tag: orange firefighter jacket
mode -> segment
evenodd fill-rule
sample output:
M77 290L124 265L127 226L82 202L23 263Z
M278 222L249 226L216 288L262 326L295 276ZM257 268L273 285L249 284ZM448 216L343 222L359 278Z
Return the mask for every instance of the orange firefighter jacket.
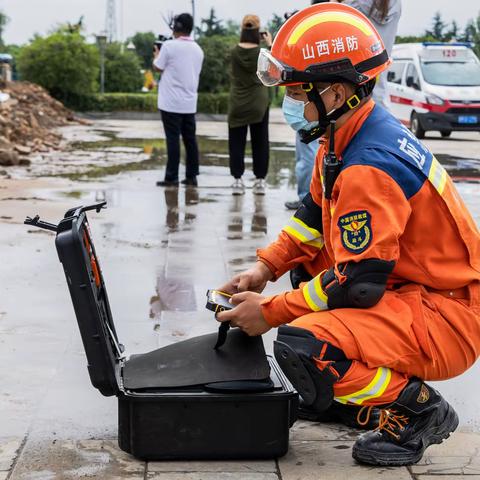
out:
M393 289L406 284L423 285L426 289L465 299L465 287L480 284L480 233L446 171L424 145L390 114L370 100L362 106L335 133L335 152L344 164L334 186L331 201L323 197L322 180L322 166L326 146L321 142L316 158L310 190L313 201L321 208L323 232L294 216L281 232L277 240L264 249L257 250L258 259L267 265L276 278L300 264L304 264L311 275L321 277L321 271L332 266L341 280L338 265L373 258L396 262L386 288ZM287 323L301 316L321 309L309 295L305 287L263 299L262 312L267 322L274 327ZM317 288L318 295L327 299L318 281Z

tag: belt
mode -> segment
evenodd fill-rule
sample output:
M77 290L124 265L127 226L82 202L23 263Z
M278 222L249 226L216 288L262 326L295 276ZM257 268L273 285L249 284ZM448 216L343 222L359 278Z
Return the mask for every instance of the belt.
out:
M460 288L455 289L439 290L429 287L425 287L427 291L441 295L448 298L467 300L471 299L470 298L469 286L465 286Z

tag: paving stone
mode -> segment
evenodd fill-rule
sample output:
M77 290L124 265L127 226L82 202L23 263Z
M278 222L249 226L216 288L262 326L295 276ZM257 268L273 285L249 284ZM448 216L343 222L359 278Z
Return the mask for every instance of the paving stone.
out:
M19 438L0 438L0 471L9 471L17 455L17 453L22 443L23 439Z
M440 446L430 447L420 462L412 467L412 472L419 475L428 474L445 475L449 474L480 475L480 457L478 456L479 450L474 450L473 446L466 443L465 442L463 452L460 449L460 442L471 437L477 437L477 435L471 434L463 435L459 434L457 440L450 449L447 445L442 448ZM471 454L468 456L464 454L469 453Z
M441 475L471 475L480 474L480 459L478 456L480 449L480 437L478 434L463 432L456 432L450 438L439 445L434 445L428 448L423 458L415 465L411 467L412 473L418 475L430 474Z
M9 473L8 471L4 472L0 472L0 480L6 480Z
M291 440L308 441L322 441L326 440L345 441L355 441L362 432L361 430L352 429L339 424L331 423L332 424L312 422L298 419L291 430L290 438Z
M470 465L471 457L453 456L455 457L443 456L424 456L420 464L413 465L411 468L412 473L416 475L430 474L435 475L461 475L465 473L465 468ZM475 470L475 467L472 467L471 472L473 474L480 474L480 467Z
M370 480L374 478L378 480L411 480L411 475L405 467L388 468L384 467L370 467L357 464L351 456L351 448L354 442L340 441L293 441L286 456L278 460L282 480Z
M147 480L278 480L279 476L275 473L242 472L197 472L177 473L153 473L147 475Z
M460 480L464 477L464 480L480 480L480 475L470 475L466 476L462 475L455 475L451 474L449 475L422 475L418 477L418 480Z
M448 457L461 456L461 457L478 455L480 451L480 436L478 433L460 432L455 432L446 440L442 444L430 446L426 451L424 458L436 456L437 457L448 456Z
M14 470L10 480L71 480L81 478L100 478L104 480L144 480L145 463L135 459L131 456L121 451L114 440L88 440L68 441L48 442L44 441L28 442Z
M174 462L169 461L165 462L148 462L148 473L157 472L178 472L189 473L193 472L232 473L240 472L251 473L275 473L277 469L274 461L206 461Z

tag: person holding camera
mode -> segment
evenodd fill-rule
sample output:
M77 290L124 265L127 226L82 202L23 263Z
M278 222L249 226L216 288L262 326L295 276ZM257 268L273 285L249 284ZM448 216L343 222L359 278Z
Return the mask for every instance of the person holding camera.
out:
M390 56L395 41L398 25L402 10L401 0L329 0L333 3L342 3L355 8L368 17L373 24L383 40L387 52ZM387 109L390 109L390 100L387 87L387 72L383 72L377 80L375 88L373 92L373 98L376 103Z
M164 180L157 182L157 186L177 186L179 182L178 174L180 159L180 134L186 150L186 178L180 183L191 186L196 186L199 172L199 155L196 137L196 127L195 116L197 104L199 78L203 62L204 55L202 49L190 36L193 29L193 17L187 13L183 13L174 17L172 24L173 39L165 41L162 45L155 44L153 66L155 70L160 72L161 76L158 86L158 109L160 110L166 137L168 159L165 174Z
M260 18L256 15L246 15L243 20L240 41L231 51L231 83L228 118L230 171L235 180L232 186L232 195L244 195L245 189L242 178L245 168L244 160L248 127L250 129L253 163L253 171L256 178L253 188L253 193L261 195L265 193L265 178L268 172L269 152L268 122L269 116L269 96L268 89L262 85L256 74L258 57L260 52L260 41L264 41L267 47L271 47L272 41L271 33L264 31L260 32Z

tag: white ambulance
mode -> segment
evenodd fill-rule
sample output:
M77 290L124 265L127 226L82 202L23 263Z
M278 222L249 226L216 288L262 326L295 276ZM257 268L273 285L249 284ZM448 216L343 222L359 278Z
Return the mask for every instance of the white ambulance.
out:
M387 74L392 113L398 118L419 138L424 138L426 131L439 131L443 137L448 137L452 131L480 131L480 61L474 53L469 43L430 43L403 44L394 45L392 53L393 62Z

